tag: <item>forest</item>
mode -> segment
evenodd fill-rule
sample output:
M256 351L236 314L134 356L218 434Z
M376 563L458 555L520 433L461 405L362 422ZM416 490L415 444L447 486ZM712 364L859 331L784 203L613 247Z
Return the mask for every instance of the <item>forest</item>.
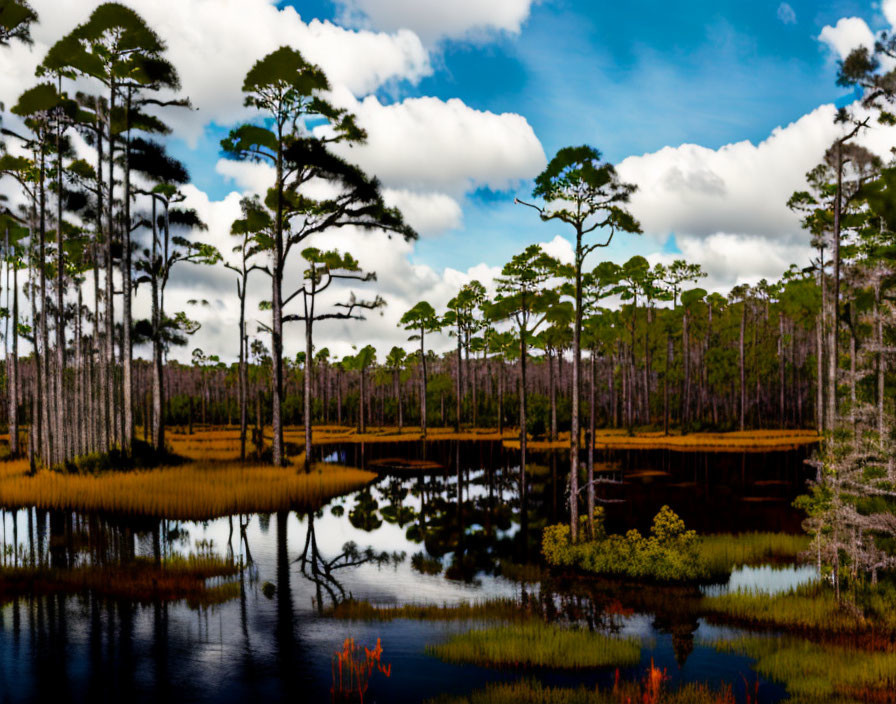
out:
M350 227L413 242L419 234L384 197L382 184L333 148L365 142L367 134L355 115L331 101L326 72L291 46L260 56L242 80L243 97L254 118L231 128L218 147L225 159L264 165L274 176L266 191L243 196L226 252L207 242L208 225L184 201L190 172L169 150L169 116L192 108L162 36L127 4L104 3L49 48L30 87L3 110L1 157L0 238L4 408L0 487L4 548L0 577L0 626L42 599L64 612L66 595L87 594L112 633L134 628L132 602L167 610L176 603L241 622L248 648L247 593L273 601L278 663L319 651L333 660L332 701L361 701L370 690L406 701L749 701L889 701L896 676L892 606L896 597L896 473L893 400L896 387L896 165L861 144L867 132L896 123L896 36L852 51L832 79L863 97L836 114L840 136L818 157L801 190L779 195L799 217L816 256L782 271L779 279L708 291L702 266L683 257L661 263L636 254L622 263L602 256L611 244L643 232L629 204L640 184L626 182L593 145L561 147L513 205L545 228L559 229L573 246L568 262L524 240L494 280L464 282L444 306L422 299L399 318L406 344L384 350L368 344L340 358L318 342L321 325L336 320L359 326L386 304L363 253L335 249L327 238ZM190 343L200 323L165 299L172 273L194 267L226 269L232 287L225 294L240 320L223 347L204 350ZM423 650L435 683L451 679L445 662L526 674L494 683L472 673L468 689L431 690L397 682L408 663L385 664L402 635L392 619L416 619L435 631ZM671 676L693 650L698 619L729 625L738 635L696 642L719 658L747 657L749 677L723 663L721 683L704 674ZM482 593L431 590L433 603L415 603L416 581L391 598L336 576L356 570L368 580L391 566L421 580L478 585ZM0 52L27 43L41 17L23 0L0 2ZM301 641L291 584L304 576L329 641ZM271 577L250 552L250 536L263 543L273 514L277 525ZM628 617L650 613L656 641L620 634ZM772 659L762 633L782 635L791 660ZM257 279L270 289L259 310L249 310L247 288ZM395 545L372 539L385 523L402 529ZM784 589L764 589L761 570L780 570ZM760 583L754 591L726 586L742 571ZM671 633L675 657L667 665L656 642ZM294 359L284 355L285 340L302 340ZM489 628L438 630L455 620ZM27 687L12 690L14 702L37 695ZM579 684L542 674L581 673Z

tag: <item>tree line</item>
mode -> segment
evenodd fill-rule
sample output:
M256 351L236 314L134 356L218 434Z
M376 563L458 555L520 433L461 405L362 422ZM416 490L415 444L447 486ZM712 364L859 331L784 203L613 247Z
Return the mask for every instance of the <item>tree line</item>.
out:
M338 361L314 344L315 322L357 319L385 304L380 296L321 297L333 284L371 285L377 278L350 253L321 246L328 234L349 227L412 239L417 236L398 210L385 204L378 181L334 153L334 146L363 143L367 136L352 114L328 101L327 75L295 49L282 47L255 62L242 83L246 103L256 117L232 129L220 147L230 159L268 164L273 178L266 192L247 196L231 229L233 252L223 254L200 239L206 224L182 202L189 173L165 148L166 117L189 107L162 38L128 6L107 2L51 47L38 68L36 81L10 108L18 126L4 129L0 174L16 184L20 197L2 210L5 371L10 450L52 467L90 452L131 451L138 421L151 447L163 453L166 423L239 423L243 458L248 455L250 418L259 449L264 425L272 425L271 462L286 463L285 424L303 423L306 470L313 460L312 423L417 424L425 436L429 425L519 427L524 497L527 435L570 433L569 510L573 541L578 533L580 504L588 526L595 512L594 431L597 426L691 430L814 426L827 433L811 507L819 555L857 571L891 564L879 542L888 518L896 480L891 460L894 251L896 167L861 146L858 138L877 122L893 125L895 40L884 37L873 50L859 49L842 62L837 82L863 92L863 111L839 110L840 135L806 177L806 187L786 201L800 216L818 256L804 268L791 267L779 281L737 286L726 295L701 289L701 267L683 260L658 265L636 256L622 264L594 259L618 237L642 233L628 205L637 185L623 182L599 151L587 145L560 149L536 180L530 199L515 201L546 223L562 224L574 245L572 261L563 263L532 244L506 262L490 293L480 281L464 285L441 311L422 300L400 317L411 346L394 348L381 360L370 345ZM227 368L217 354L194 350L190 366L166 358L199 327L186 311L169 311L164 296L173 271L187 264L229 267L235 279L239 307L238 364ZM25 1L6 0L0 13L0 45L28 41L36 15ZM258 275L271 283L261 338L248 334L247 286ZM284 333L292 322L303 322L305 349L293 360L283 358ZM149 320L134 319L133 298L142 286L152 300ZM451 351L432 350L433 335L444 330L454 337ZM134 346L151 345L151 362L134 358ZM856 495L877 506L871 514L857 509ZM288 266L302 268L301 281L285 275Z

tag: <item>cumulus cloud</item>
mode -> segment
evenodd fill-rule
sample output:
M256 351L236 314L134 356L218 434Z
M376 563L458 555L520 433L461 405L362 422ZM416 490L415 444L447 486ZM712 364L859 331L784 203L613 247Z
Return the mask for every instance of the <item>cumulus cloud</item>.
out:
M127 0L127 4L141 14L168 44L168 56L180 73L184 95L191 98L195 111L168 111L166 117L187 140L195 140L208 122L228 125L246 116L241 93L242 79L253 63L282 44L301 49L308 60L322 65L332 83L354 94L363 96L390 82L400 80L415 82L432 72L428 53L418 36L406 28L388 32L350 29L315 19L305 23L292 6L279 7L271 0ZM13 46L0 54L0 99L9 104L33 81L33 70L53 43L85 19L101 0L61 3L56 0L36 0L32 3L42 19L33 29L34 47Z
M804 187L804 174L817 163L840 130L833 122L835 111L833 106L825 105L786 127L777 128L765 141L755 145L748 141L726 145L716 150L693 144L665 148L655 153L627 158L618 165L620 177L639 186L632 200L632 210L641 222L646 234L661 243L672 233L684 233L704 237L719 232L744 232L770 238L793 236L799 229L799 219L785 205L790 193Z
M682 255L654 255L658 262L682 256L703 266L710 276L704 285L722 291L737 283L754 283L762 278L777 278L792 263L806 265L811 255L808 237L800 225L800 217L785 206L789 195L805 188L805 173L821 161L826 150L841 133L844 127L834 124L835 106L824 105L789 125L775 129L767 139L755 145L747 141L722 146L715 150L692 144L664 148L658 152L627 158L617 166L621 179L639 185L630 207L655 247L673 234ZM860 136L861 143L885 159L896 142L896 129L877 125Z
M375 95L358 100L344 90L333 95L336 101L356 114L359 122L369 133L367 144L352 147L342 146L336 150L381 179L388 187L443 192L455 197L481 186L501 191L514 186L522 180L534 177L546 163L544 151L532 128L523 116L513 113L495 113L473 109L458 99L443 100L431 97L411 98L392 104L383 104Z
M863 19L856 17L840 18L834 27L828 25L823 28L818 38L822 42L828 45L833 52L841 59L845 59L854 48L865 47L873 50L875 39L874 34Z
M429 45L443 38L452 39L475 37L497 32L519 33L523 24L529 16L533 0L455 0L450 3L438 0L337 0L341 8L341 20L347 24L368 25L387 32L409 27Z

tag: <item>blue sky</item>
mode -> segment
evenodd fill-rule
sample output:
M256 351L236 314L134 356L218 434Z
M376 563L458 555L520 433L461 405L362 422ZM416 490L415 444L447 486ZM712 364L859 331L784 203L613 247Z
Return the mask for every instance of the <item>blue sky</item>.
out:
M636 252L659 262L681 256L705 268L705 288L725 292L733 285L778 277L793 263L805 264L811 254L808 239L785 202L839 134L830 104L849 105L857 96L836 86L836 59L857 46L873 43L875 33L896 26L896 0L836 0L828 2L765 0L612 3L575 0L312 0L288 4L271 0L124 0L162 34L195 110L165 113L176 131L169 147L189 166L194 182L184 188L187 201L210 226L201 236L227 256L234 245L229 232L242 194L267 190L271 175L250 165L221 162L219 143L231 126L253 115L242 107L240 84L254 62L283 44L297 48L328 71L336 104L354 111L370 136L367 145L354 149L352 159L382 179L388 197L424 235L412 246L387 240L385 234L340 230L315 245L345 249L379 275L375 290L389 305L363 325L321 327L322 342L343 355L355 344L373 344L383 351L406 340L397 324L401 314L423 298L439 309L473 276L490 284L503 264L529 244L544 243L557 257L569 253L562 225L541 223L531 210L513 204L514 196L527 197L534 177L559 147L585 143L599 148L638 189L630 207L645 229L643 237L620 237L585 265L594 266L602 256L622 262ZM31 82L41 57L62 34L86 19L101 0L31 0L42 18L32 47L13 46L0 53L0 101L11 105ZM208 349L226 349L237 317L231 274L224 269L189 267L173 278L169 288L172 310L200 297L212 303L197 314L202 325L194 343ZM866 145L884 157L896 143L896 129L874 128L861 137ZM249 285L249 311L271 295L261 277ZM302 344L299 335L287 341L288 352ZM148 300L138 294L135 305L144 310Z
M781 21L778 1L661 3L639 0L622 3L598 3L581 0L545 0L533 6L520 34L498 33L487 41L445 40L433 51L434 72L415 85L405 81L384 86L377 94L384 103L416 96L433 96L446 100L457 97L475 109L522 114L531 124L548 157L565 144L588 143L597 147L612 161L690 142L715 149L740 140L761 141L776 127L794 121L824 102L845 102L849 96L834 83L834 57L818 39L821 29L845 16L863 16L873 29L882 23L870 4L845 0L821 4L796 0L789 3L796 21ZM563 231L550 231L511 203L514 195L526 193L528 183L516 191L498 193L482 190L469 194L464 203L464 228L418 242L413 260L434 266L469 267L472 243L488 265L499 265L519 249L521 241L545 239ZM175 151L189 163L195 183L213 198L222 198L234 187L213 170L223 129L210 124L195 149L180 143ZM339 20L339 7L327 0L290 3L304 19ZM614 256L649 250L654 244L620 242ZM664 251L677 251L672 232Z

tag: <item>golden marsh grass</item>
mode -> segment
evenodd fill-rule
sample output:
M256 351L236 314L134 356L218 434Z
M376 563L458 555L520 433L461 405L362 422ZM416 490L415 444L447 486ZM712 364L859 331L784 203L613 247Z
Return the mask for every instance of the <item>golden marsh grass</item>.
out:
M694 433L686 435L664 435L661 431L653 432L639 431L630 436L624 429L606 429L595 432L595 448L601 450L614 450L637 449L649 450L662 449L674 451L733 452L762 452L791 450L819 442L821 438L815 430L762 430L719 433ZM527 443L527 449L534 450L568 449L570 445L569 433L561 433L557 441L532 440ZM517 450L520 446L519 439L504 439L504 446ZM582 441L584 447L584 433Z
M94 475L64 474L43 469L29 477L27 461L0 462L0 506L11 508L31 506L43 509L64 509L84 511L102 511L130 515L164 516L182 520L203 520L239 513L271 512L290 509L316 509L331 498L359 488L375 478L375 474L352 468L320 463L315 465L310 473L299 472L297 466L278 468L267 465L244 464L233 461L197 461L180 466L130 472L110 472Z

